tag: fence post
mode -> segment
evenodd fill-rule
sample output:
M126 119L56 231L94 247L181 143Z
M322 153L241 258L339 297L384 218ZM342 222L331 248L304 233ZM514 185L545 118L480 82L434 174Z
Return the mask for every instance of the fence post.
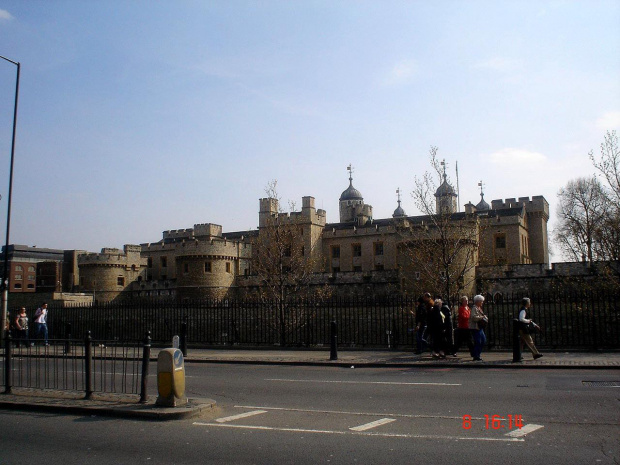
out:
M512 363L518 363L522 361L521 343L519 330L520 326L520 323L518 319L513 319L513 329L512 333L513 341L513 358Z
M71 322L66 324L65 335L65 340L66 338L64 352L66 354L70 354L71 350L71 344L72 326Z
M6 331L5 346L5 389L4 394L12 394L12 340L11 331Z
M187 331L188 327L187 320L187 316L184 316L183 320L185 320L181 323L180 338L180 348L185 358L187 355Z
M149 370L150 354L151 350L151 342L150 331L147 331L145 336L143 349L142 368L141 388L140 399L139 403L146 403L148 398L147 395L148 382Z
M93 386L93 368L92 364L93 360L92 347L92 343L91 332L88 330L85 339L85 393L86 391L85 399L90 400L94 391Z
M331 324L331 333L330 356L330 360L336 360L338 359L337 348L337 325L336 321L332 321Z

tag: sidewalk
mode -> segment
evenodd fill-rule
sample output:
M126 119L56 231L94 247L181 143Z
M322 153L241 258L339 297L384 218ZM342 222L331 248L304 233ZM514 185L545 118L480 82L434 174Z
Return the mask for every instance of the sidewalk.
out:
M331 361L329 348L317 350L237 349L195 349L189 348L185 363L220 363L323 366L364 367L397 367L410 368L418 366L425 367L492 368L509 368L513 369L550 368L571 369L569 368L620 369L620 352L543 352L544 356L534 362L530 352L523 352L523 362L512 364L512 351L487 351L482 354L483 362L474 362L466 351L458 353L457 357L449 356L445 359L434 359L427 353L416 355L412 351L366 350L338 350L338 360ZM157 358L158 349L152 349L152 358Z
M410 351L388 351L338 350L338 360L331 361L329 348L321 350L290 350L260 349L256 350L231 348L223 349L190 349L185 359L185 364L204 363L343 367L350 368L416 368L442 367L480 369L596 369L620 370L620 352L545 352L542 358L534 361L529 352L523 354L524 362L512 363L512 352L498 351L482 352L483 362L473 362L465 351L456 356L438 360L431 358L429 354L415 355ZM137 395L95 394L92 400L83 400L84 392L75 392L13 388L12 393L0 395L0 409L55 412L69 414L117 417L146 420L178 420L212 412L216 407L215 401L208 399L190 399L187 406L174 408L155 407L155 397L151 396L146 404L139 404ZM160 349L154 348L151 352L151 359L156 361Z

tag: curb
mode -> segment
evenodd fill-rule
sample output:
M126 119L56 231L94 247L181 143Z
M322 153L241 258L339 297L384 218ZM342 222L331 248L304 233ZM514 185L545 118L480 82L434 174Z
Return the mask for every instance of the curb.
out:
M153 404L129 404L125 406L87 405L55 404L43 402L7 401L0 400L0 409L23 411L32 411L93 416L99 416L156 421L166 421L187 419L200 415L203 411L215 408L216 402L211 399L188 399L188 407L167 408L157 407Z
M499 369L558 369L565 370L580 369L607 370L620 369L620 365L580 365L572 364L568 365L550 364L532 364L525 362L512 363L511 361L501 362L464 363L444 362L425 362L427 361L394 363L386 362L360 362L352 361L348 362L336 361L281 361L259 360L244 360L196 359L186 358L185 363L191 363L245 365L274 366L278 365L287 366L313 366L318 367L325 366L330 367L349 368L353 366L355 368L425 368L429 367L473 369L488 369L492 368Z

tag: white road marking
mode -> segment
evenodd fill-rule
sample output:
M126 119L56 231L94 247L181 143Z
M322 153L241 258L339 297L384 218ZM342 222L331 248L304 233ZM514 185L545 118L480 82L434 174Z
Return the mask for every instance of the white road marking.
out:
M377 382L355 381L326 380L291 379L265 379L265 381L292 382L324 383L345 384L367 384L390 385L416 385L439 386L461 386L462 384L443 383L403 382Z
M365 431L376 427L396 421L395 419L388 418L385 418L378 420L368 423L355 427L349 428L350 430L355 431Z
M341 414L346 415L373 416L378 416L382 417L386 415L402 418L416 418L439 419L462 420L462 416L448 416L426 415L403 414L395 413L388 413L360 412L344 411L326 410L306 409L302 409L278 407L252 406L236 405L233 408L256 409L297 412L310 413ZM486 420L482 417L471 417L472 420Z
M519 429L514 430L506 434L506 436L515 438L519 438L539 429L545 427L542 425L530 424L526 424L526 425Z
M254 410L256 411L247 412L240 414L221 418L214 420L219 423L223 423L232 421L257 415L262 414L268 412L265 410Z
M429 439L434 440L438 439L457 440L482 441L509 442L524 442L525 440L521 438L494 438L472 437L443 436L435 435L422 435L408 434L386 433L364 432L339 431L331 430L319 430L296 428L282 428L262 426L239 425L231 424L210 423L194 422L193 424L198 426L217 427L222 427L242 429L249 429L270 431L287 432L310 433L330 434L339 435L352 435L397 438L420 439Z

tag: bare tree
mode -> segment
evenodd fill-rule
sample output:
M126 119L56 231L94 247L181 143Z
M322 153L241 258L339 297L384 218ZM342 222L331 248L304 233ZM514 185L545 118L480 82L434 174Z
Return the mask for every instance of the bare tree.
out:
M615 130L613 131L607 131L602 144L600 158L596 160L593 150L588 154L595 167L602 175L606 181L610 192L609 196L616 209L620 209L620 150L618 141L618 137Z
M425 172L421 178L415 177L415 187L411 195L416 206L423 216L401 222L399 228L402 240L401 246L409 263L406 267L419 274L420 283L430 292L443 293L445 298L451 298L466 290L473 288L475 277L475 269L478 259L478 248L480 228L480 222L475 214L458 213L456 206L456 194L450 185L445 166L437 157L438 147L430 147L430 162L433 172Z
M559 202L557 214L558 224L554 232L555 242L566 257L574 261L585 260L591 261L607 258L601 245L600 241L610 205L608 198L603 187L596 177L592 176L588 178L579 178L571 181L557 193Z
M294 212L295 204L289 202L290 213L284 212L281 208L280 200L277 190L277 180L269 183L265 190L271 209L270 213L262 218L258 236L253 242L253 273L258 277L258 290L260 299L274 305L275 315L275 325L280 335L281 346L285 344L287 327L295 327L305 321L301 312L293 312L297 299L308 298L322 299L329 296L328 287L318 284L313 286L313 274L320 267L318 263L320 259L320 241L312 242L312 234L303 231L307 225L299 212Z

